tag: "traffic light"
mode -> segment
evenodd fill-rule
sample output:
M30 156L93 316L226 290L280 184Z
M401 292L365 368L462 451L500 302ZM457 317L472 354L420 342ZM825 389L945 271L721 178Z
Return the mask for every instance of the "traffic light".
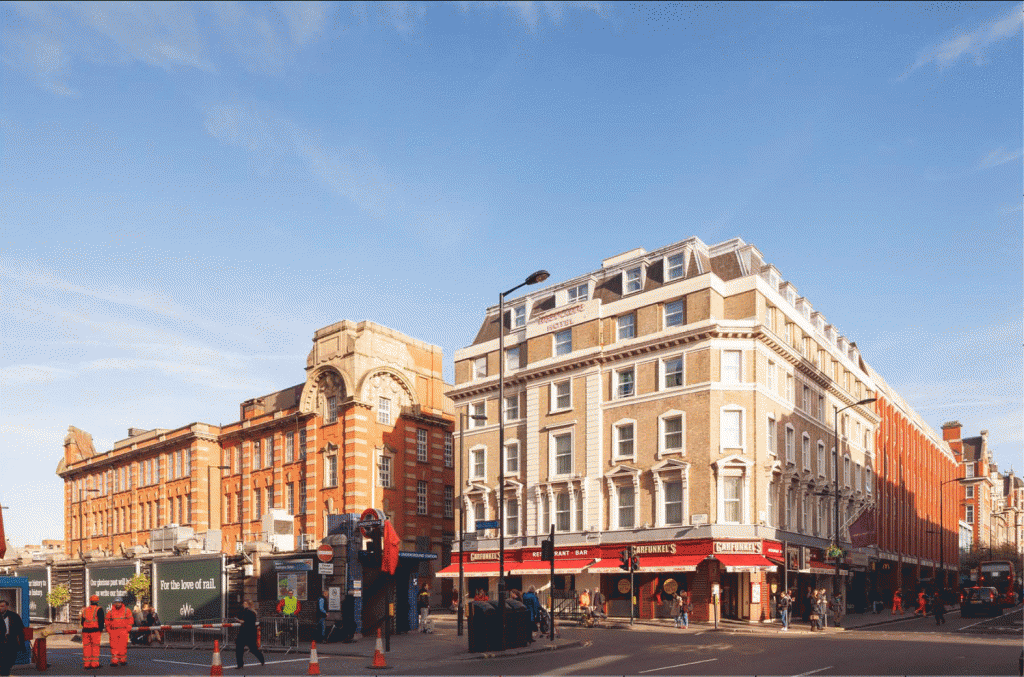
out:
M554 561L554 544L552 540L546 539L541 542L541 561Z
M626 571L630 571L630 555L628 550L624 549L625 550L620 551L620 568Z
M638 556L633 555L630 560L631 571L639 571L639 560Z

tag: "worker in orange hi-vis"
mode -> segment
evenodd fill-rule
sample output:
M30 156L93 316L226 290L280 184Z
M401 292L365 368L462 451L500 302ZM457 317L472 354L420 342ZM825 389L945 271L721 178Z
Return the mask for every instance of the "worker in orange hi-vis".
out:
M82 609L80 615L82 626L83 658L83 668L88 669L100 668L100 641L104 627L104 610L98 605L99 599L98 595L93 595L89 598L90 604Z
M133 624L133 615L129 609L124 606L122 597L116 597L112 608L106 616L106 626L109 637L112 657L110 666L127 665L127 648L129 636L129 631Z

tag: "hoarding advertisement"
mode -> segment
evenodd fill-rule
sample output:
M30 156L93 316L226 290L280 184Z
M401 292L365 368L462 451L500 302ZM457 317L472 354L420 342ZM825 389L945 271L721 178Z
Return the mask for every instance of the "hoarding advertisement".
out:
M156 573L154 577L153 588L156 608L163 624L172 624L180 621L189 622L223 618L223 562L221 557L216 558L169 561L159 561L155 563Z
M25 568L16 570L15 575L27 578L29 583L30 615L31 620L42 620L49 621L49 606L46 598L48 593L48 574L46 568Z
M87 568L89 581L88 588L89 595L97 595L99 599L99 605L103 608L109 610L112 606L115 597L122 597L126 595L125 586L136 573L136 568L134 564L128 565L102 566L91 566Z

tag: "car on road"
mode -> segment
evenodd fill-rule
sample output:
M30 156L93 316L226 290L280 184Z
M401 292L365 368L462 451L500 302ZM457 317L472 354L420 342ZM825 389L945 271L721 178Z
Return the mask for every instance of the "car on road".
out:
M993 587L974 587L967 590L961 608L961 615L964 617L971 617L984 614L985 615L997 616L1001 611L998 590Z

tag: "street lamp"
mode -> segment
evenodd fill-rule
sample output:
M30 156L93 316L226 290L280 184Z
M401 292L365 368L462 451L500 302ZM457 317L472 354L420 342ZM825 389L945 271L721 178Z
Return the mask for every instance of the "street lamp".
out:
M465 508L463 495L464 489L463 469L464 463L464 436L465 422L467 418L478 421L486 421L486 416L468 414L463 411L459 411L459 432L460 442L459 465L459 485L460 489L459 500L460 525L459 532L459 580L457 614L457 636L463 636L464 602L465 595L464 588L464 542Z
M959 482L967 478L961 476L940 482L940 490L939 494L940 500L940 523L938 531L931 531L928 533L938 533L940 536L940 567L942 571L942 582L939 590L945 590L947 573L945 569L944 548L946 537L944 529L944 496L943 487L947 484L954 482Z
M504 493L505 469L504 416L504 379L505 363L504 340L505 329L504 308L505 297L523 286L536 284L549 278L549 273L545 270L538 270L525 279L525 281L499 295L499 349L498 360L499 364L498 403L499 442L498 446L499 458L499 485L498 489L499 525L499 567L498 590L498 623L501 639L500 649L505 649L504 613L505 597L504 562L505 517L504 510L505 498Z
M208 530L213 529L212 522L212 478L211 471L212 469L229 470L231 466L221 465L207 465L208 475L208 484L207 489L208 499L207 504Z
M1004 525L1008 528L1009 524L1003 514L998 512L990 512L989 537L989 559L991 560L993 556L992 535L993 530L992 525L992 517L997 517L1003 520Z
M91 488L87 488L83 489L79 489L79 526L79 555L84 561L83 550L84 519L83 514L83 493L100 493L99 489Z
M834 529L833 546L838 549L840 536L839 513L839 504L840 496L838 454L839 449L838 436L838 414L843 411L852 407L874 403L878 398L867 398L838 409L834 409L834 445L833 449L834 465L834 471L833 475L835 496L834 511ZM839 594L840 558L835 556L835 579L833 587L835 597Z

